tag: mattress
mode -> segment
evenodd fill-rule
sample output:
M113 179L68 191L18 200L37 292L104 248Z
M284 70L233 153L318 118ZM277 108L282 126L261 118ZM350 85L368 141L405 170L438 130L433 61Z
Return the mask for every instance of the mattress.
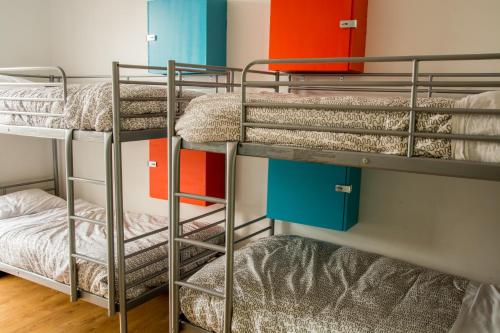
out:
M496 330L461 330L462 327L474 327L474 317L470 317L470 304L479 301L473 298L475 294L468 280L417 266L397 260L349 248L300 237L280 235L257 240L236 251L234 262L234 300L232 332L237 333L255 332L263 333L278 332L355 333L360 332L381 333L404 332L421 333L458 332L499 332ZM209 331L222 332L224 303L222 299L183 287L180 291L181 309L186 318L192 323ZM187 280L192 283L220 292L224 292L224 256L208 264ZM500 303L500 289L496 289L495 306L475 317L476 322L482 322L481 327L493 327L500 328L500 315L497 310ZM464 300L472 293L468 303ZM489 308L483 304L483 310ZM493 323L499 326L487 326Z
M408 112L384 112L340 110L334 107L344 105L368 107L409 107L409 99L401 96L393 97L346 96L342 95L304 96L293 94L263 92L247 94L247 101L257 103L279 103L331 105L331 109L325 110L294 108L282 108L248 107L247 118L249 122L295 125L339 127L352 129L409 131ZM310 131L259 128L247 128L246 133L247 142L331 150L353 151L406 156L407 148L407 138L387 135L368 135ZM236 93L223 93L201 96L191 101L176 125L177 134L188 141L196 143L240 140L241 95ZM471 143L455 140L416 138L414 153L418 156L436 158L500 162L500 144L490 143ZM466 116L442 114L418 113L416 120L416 129L421 132L442 133L500 135L500 116ZM489 92L459 100L439 97L417 99L417 106L429 108L452 108L456 107L500 109L500 92Z
M62 283L69 284L68 257L67 220L66 204L64 200L52 196L49 200L38 192L31 190L17 194L15 205L9 204L9 195L0 198L0 210L10 215L0 219L0 262L37 274ZM105 227L84 222L76 222L76 244L78 253L106 261L106 234ZM78 282L81 289L103 297L108 297L108 280L106 267L77 259ZM124 215L125 239L130 238L168 225L168 219L164 217L128 212ZM167 255L167 246L163 246L125 260L127 270L132 270L142 264L153 261ZM83 200L76 200L75 204L76 214L85 218L105 220L105 210L101 207ZM168 232L163 232L140 240L126 244L126 255L168 240ZM127 290L127 298L131 299L151 289L168 282L168 272ZM159 271L168 268L168 260L163 260L155 264L151 265L127 275L128 284ZM196 239L204 239L216 233L223 232L223 228L213 227L192 235ZM193 256L202 251L196 248L192 248L182 252L181 261ZM184 231L188 232L206 225L203 221L185 224ZM185 268L187 270L197 267L201 261ZM216 240L216 242L223 242L222 238ZM35 209L29 208L34 205L38 205Z
M76 84L68 85L67 102L37 102L0 100L0 110L60 114L65 115L60 118L23 115L0 115L0 124L26 126L101 131L110 131L112 127L112 85L108 82L87 84ZM137 102L121 101L121 111L123 115L136 115L162 113L166 113L168 109L167 96L167 88L158 86L138 85L121 85L121 97L128 98L165 98L165 101L141 101ZM62 98L62 89L58 87L0 88L0 96L12 98ZM122 119L122 129L127 130L136 130L160 128L166 128L166 117L138 117ZM182 97L190 99L200 95L200 93L187 90L182 92ZM187 102L181 102L180 111L186 107Z

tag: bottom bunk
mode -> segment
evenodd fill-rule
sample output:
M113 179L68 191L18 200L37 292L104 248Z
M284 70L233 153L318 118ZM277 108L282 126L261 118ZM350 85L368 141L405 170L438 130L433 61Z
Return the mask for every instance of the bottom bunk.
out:
M31 189L0 196L0 270L4 269L9 273L17 274L64 292L62 284L69 285L69 260L67 218L67 205L65 200L38 189ZM127 300L133 299L168 282L168 254L167 249L168 231L154 233L147 237L138 237L168 226L168 218L128 212L124 216L124 227L125 239L139 238L126 243L126 266ZM76 245L78 253L105 262L107 255L106 226L76 221ZM96 263L77 259L78 288L100 298L107 298L109 294L107 268ZM194 221L183 226L185 234L197 231L189 237L196 239L212 238L212 242L223 243L223 237L213 237L223 231L218 227L210 227L208 222ZM106 212L104 208L80 199L75 201L75 212L79 217L96 220L105 220ZM192 247L181 252L183 262L188 260L183 269L184 272L191 271L214 256L199 256L203 250ZM158 243L163 245L155 247Z
M500 287L476 283L465 279L382 256L301 237L281 235L259 239L243 247L234 254L234 284L232 332L335 332L342 333L365 332L411 332L416 333L457 332L500 332ZM222 332L224 309L224 300L183 286L180 290L181 311L189 323L210 332ZM188 279L189 283L220 292L224 290L225 260L221 257L208 264Z

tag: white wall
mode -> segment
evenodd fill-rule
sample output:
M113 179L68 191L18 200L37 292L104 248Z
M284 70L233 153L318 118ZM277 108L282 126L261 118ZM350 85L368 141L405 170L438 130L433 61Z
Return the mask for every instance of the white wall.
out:
M478 280L500 282L500 267L494 254L500 252L498 237L500 233L500 183L370 170L363 170L360 223L347 233L304 227L296 224L280 223L277 229L365 249ZM496 18L500 8L500 2L493 0L468 1L464 0L435 1L431 0L370 0L368 19L367 55L394 55L417 54L499 52L500 21ZM75 1L51 0L51 13L62 20L52 20L51 29L53 50L52 61L65 67L69 73L109 73L109 62L116 59L125 62L146 62L147 54L144 40L146 33L145 0ZM228 65L241 66L253 59L267 57L269 20L269 0L228 0ZM129 209L164 213L166 203L148 198L147 144L139 142L125 145L125 169L126 205ZM254 216L265 212L267 161L255 158L238 158L237 190L237 209L240 218ZM78 145L77 158L89 161L76 170L89 175L102 176L98 163L102 157L101 151L93 144ZM87 199L97 199L95 190L85 189L79 193ZM500 71L499 66L477 66L474 70ZM367 67L372 70L381 69L379 65ZM466 70L470 68L452 68L456 70Z
M42 1L36 0L0 0L0 67L29 66L46 66L50 64L50 46L48 5ZM0 150L2 155L0 159L0 184L4 184L43 177L51 175L51 167L50 142L46 140L0 135Z

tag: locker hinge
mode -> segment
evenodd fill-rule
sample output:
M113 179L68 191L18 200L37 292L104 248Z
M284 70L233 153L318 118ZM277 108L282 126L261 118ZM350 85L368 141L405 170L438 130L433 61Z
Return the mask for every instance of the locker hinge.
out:
M351 193L352 191L352 185L335 185L335 191L338 192L347 193Z
M340 28L357 28L357 20L355 19L353 20L340 20Z
M157 166L157 162L155 161L148 161L148 166L152 168L156 168Z
M157 35L155 34L148 34L147 36L147 40L148 42L152 41L156 41L157 39Z

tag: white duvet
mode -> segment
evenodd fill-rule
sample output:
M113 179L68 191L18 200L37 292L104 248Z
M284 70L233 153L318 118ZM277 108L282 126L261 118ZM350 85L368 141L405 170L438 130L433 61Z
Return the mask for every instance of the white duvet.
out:
M67 213L65 201L40 190L28 190L0 197L0 236L0 262L9 265L41 275L62 283L69 284L68 261ZM77 252L98 259L106 261L106 234L105 227L83 222L76 222L76 234ZM106 268L97 264L77 260L79 287L96 295L108 297L108 281ZM168 219L164 217L127 212L124 217L125 231L125 239L133 237L168 225ZM105 212L103 208L83 200L76 200L75 207L76 214L87 218L105 220ZM139 265L167 255L167 246L163 246L126 260L127 271ZM167 230L159 234L126 245L126 254L131 253L169 239ZM164 274L128 290L127 297L133 298L152 288L156 287L167 282L168 274ZM131 283L168 267L168 261L164 260L158 263L139 270L127 276L127 283ZM196 238L205 238L212 234L221 232L222 228L214 227L196 234ZM196 229L206 224L202 222L194 222L185 225L185 232ZM184 259L198 253L200 249L192 248L191 250L182 252Z

